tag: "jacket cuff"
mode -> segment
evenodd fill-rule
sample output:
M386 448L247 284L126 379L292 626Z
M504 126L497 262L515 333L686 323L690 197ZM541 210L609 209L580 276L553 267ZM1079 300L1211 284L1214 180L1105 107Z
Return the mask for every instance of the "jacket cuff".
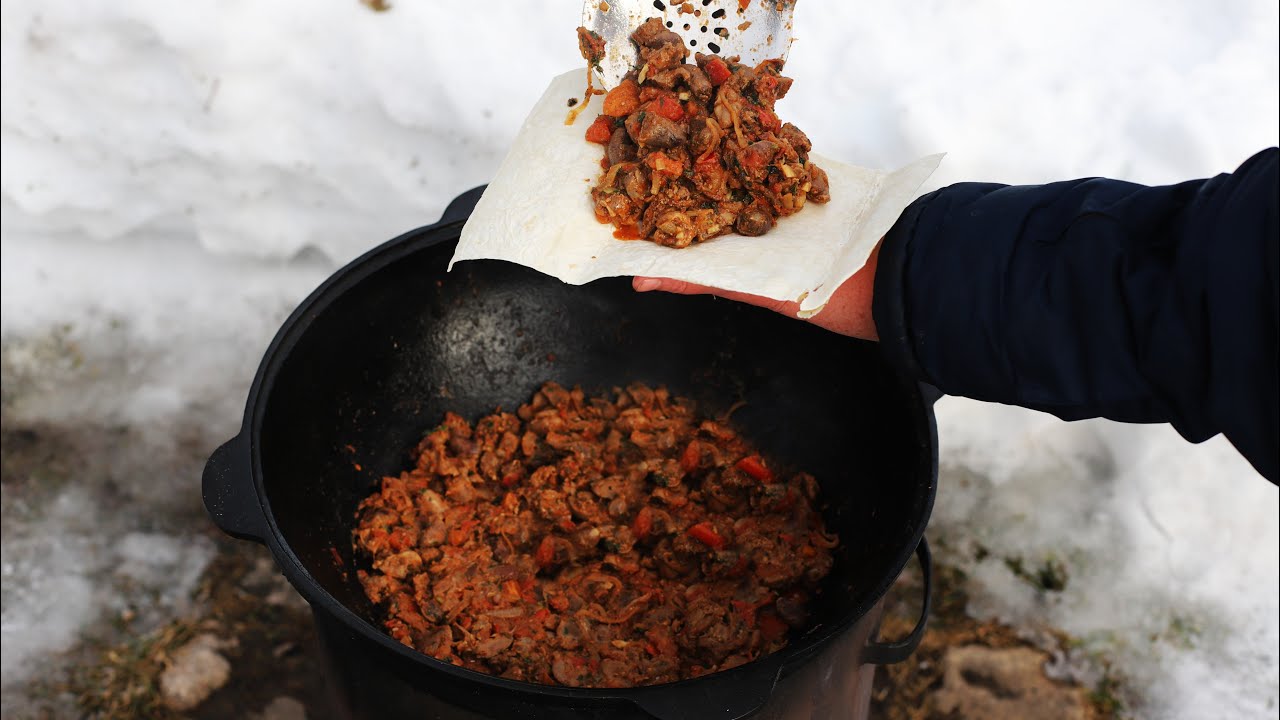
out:
M873 291L872 311L883 354L895 368L916 380L934 384L919 365L911 339L907 298L907 273L912 243L918 221L925 207L939 192L935 191L917 199L911 203L884 237L880 247Z

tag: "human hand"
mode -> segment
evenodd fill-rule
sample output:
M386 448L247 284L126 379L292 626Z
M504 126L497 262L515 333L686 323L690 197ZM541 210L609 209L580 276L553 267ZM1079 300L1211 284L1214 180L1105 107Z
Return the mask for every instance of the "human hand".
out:
M829 330L847 336L870 340L879 340L872 313L872 300L879 245L876 246L864 267L842 284L819 313L804 320ZM773 299L751 294L729 291L667 278L637 277L633 278L633 287L637 292L662 291L687 295L708 294L769 309L796 319L799 303Z

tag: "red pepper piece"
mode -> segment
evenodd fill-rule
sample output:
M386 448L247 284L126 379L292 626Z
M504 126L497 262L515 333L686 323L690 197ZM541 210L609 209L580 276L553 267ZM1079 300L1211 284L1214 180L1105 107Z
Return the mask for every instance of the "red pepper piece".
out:
M602 144L607 144L612 136L613 130L613 120L606 116L600 115L587 130L585 136L587 141Z
M646 506L639 511L633 521L632 531L636 538L642 540L646 538L652 530L652 511L650 507Z
M766 641L773 641L781 638L787 633L789 626L776 615L770 612L762 612L757 617L757 626Z
M538 565L544 568L549 566L554 563L555 557L555 544L550 536L544 536L534 554L534 558Z
M694 525L689 528L687 532L690 537L713 549L717 550L723 548L726 543L725 539L720 535L710 523L703 522Z
M649 106L649 110L669 120L677 122L684 119L685 113L679 102L674 98L668 95L662 95L655 99Z
M704 68L707 75L713 86L718 86L722 84L731 77L731 73L726 63L721 59L717 57L710 60L706 63Z
M680 460L680 466L686 473L690 473L697 469L701 461L701 451L697 440L693 440L688 444L683 453ZM698 163L701 164L701 159Z
M773 473L764 464L762 458L757 455L751 455L741 459L734 465L737 469L764 483L772 483L775 479Z
M756 112L762 128L775 132L781 129L781 124L776 114L767 108L757 108Z

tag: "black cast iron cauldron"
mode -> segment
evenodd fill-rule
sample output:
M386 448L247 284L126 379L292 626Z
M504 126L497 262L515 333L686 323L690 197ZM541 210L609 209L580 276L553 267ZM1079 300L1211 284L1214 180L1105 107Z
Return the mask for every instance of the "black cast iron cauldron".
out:
M455 241L482 188L456 198L440 222L389 241L339 270L299 306L270 344L251 388L240 434L213 452L203 475L204 504L218 527L234 536L266 544L285 575L312 606L331 689L340 714L353 717L505 718L846 718L864 713L872 666L905 659L919 642L927 612L929 557L923 534L936 492L936 432L928 390L900 377L882 361L877 349L765 311L713 298L634 293L625 277L572 286L520 266L496 261L466 262L446 274ZM507 680L462 669L416 652L385 635L358 582L350 535L356 506L384 474L397 474L410 463L409 450L449 409L473 420L499 406L514 408L547 379L598 393L639 379L694 398L703 412L717 414L742 401L732 421L768 455L816 474L828 499L827 522L843 539L835 566L815 607L816 627L794 637L783 651L735 669L679 683L625 690L570 689ZM915 552L925 569L925 614L909 638L891 645L874 641L882 597Z

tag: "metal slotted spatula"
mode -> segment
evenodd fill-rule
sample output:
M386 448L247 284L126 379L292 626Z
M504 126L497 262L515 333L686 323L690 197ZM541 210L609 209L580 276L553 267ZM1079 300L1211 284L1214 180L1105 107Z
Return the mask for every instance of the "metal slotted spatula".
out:
M786 58L792 39L792 19L796 0L691 0L687 2L673 2L666 0L585 0L581 25L601 35L605 42L605 55L600 67L600 76L606 89L614 87L635 65L638 51L630 39L631 33L649 18L660 17L667 28L681 36L691 51L728 56L738 55L743 63L753 65L767 59Z

